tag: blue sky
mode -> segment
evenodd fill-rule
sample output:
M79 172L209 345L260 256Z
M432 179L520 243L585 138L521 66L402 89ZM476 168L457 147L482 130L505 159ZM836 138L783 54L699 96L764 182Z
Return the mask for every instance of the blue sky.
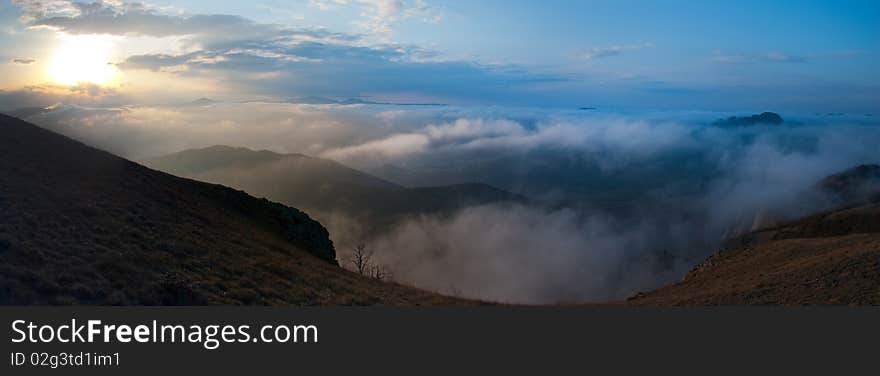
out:
M0 69L1 101L28 87L58 86L40 74L61 44L86 35L106 36L113 49L108 58L119 73L109 90L85 90L121 101L156 101L158 82L175 82L173 94L164 89L164 96L188 97L194 95L235 99L315 96L420 102L429 101L469 105L507 105L545 107L585 106L723 110L876 111L880 100L880 76L874 64L880 51L880 1L450 1L424 0L178 1L158 0L139 5L116 0L89 4L61 1L4 0L0 6L0 46L7 64Z

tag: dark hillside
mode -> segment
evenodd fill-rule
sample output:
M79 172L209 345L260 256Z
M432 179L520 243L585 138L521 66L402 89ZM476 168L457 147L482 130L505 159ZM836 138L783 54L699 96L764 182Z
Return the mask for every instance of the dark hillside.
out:
M310 305L361 304L453 304L461 301L394 284L373 280L345 271L335 264L335 251L325 228L297 209L253 197L227 187L198 182L155 171L8 116L0 115L0 304L285 304Z

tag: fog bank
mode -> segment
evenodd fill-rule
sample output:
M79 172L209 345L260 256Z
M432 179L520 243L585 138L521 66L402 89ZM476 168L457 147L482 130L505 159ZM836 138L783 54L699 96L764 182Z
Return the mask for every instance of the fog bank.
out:
M407 186L422 186L468 182L484 183L531 197L531 205L503 204L470 207L448 215L418 215L380 232L368 231L363 218L347 218L344 213L312 213L329 228L341 257L355 244L363 241L376 252L375 261L389 267L397 281L444 293L503 302L546 303L618 299L677 280L716 249L724 237L826 208L832 203L812 186L823 177L862 163L879 163L880 127L872 117L861 115L838 116L783 114L788 123L734 128L709 125L716 119L738 114L703 112L616 112L490 108L306 105L275 103L219 103L156 107L89 108L63 105L25 119L110 151L134 159L219 144L298 153L332 159Z

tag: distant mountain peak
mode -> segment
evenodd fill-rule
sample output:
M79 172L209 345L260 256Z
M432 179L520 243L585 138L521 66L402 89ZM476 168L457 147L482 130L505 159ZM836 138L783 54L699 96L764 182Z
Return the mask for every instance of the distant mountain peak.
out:
M195 105L208 105L218 103L218 101L209 98L203 97L197 99L190 102L190 104Z
M732 116L724 119L720 119L712 123L713 125L720 126L732 126L736 127L758 125L758 124L777 125L784 123L784 119L779 114L772 112L762 112L764 113L747 116Z

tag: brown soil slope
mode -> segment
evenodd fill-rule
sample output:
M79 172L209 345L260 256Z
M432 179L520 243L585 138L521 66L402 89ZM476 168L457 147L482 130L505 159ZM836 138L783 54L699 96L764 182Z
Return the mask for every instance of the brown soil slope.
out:
M629 299L627 303L637 305L753 305L761 304L804 305L880 305L880 203L870 203L814 215L776 227L751 233L737 240L738 245L711 257L696 267L680 282L649 293L639 294Z
M0 304L259 304L288 305L383 304L406 305L468 303L395 284L380 282L345 271L335 264L335 252L325 229L302 212L222 186L198 182L155 171L8 116L0 115Z

